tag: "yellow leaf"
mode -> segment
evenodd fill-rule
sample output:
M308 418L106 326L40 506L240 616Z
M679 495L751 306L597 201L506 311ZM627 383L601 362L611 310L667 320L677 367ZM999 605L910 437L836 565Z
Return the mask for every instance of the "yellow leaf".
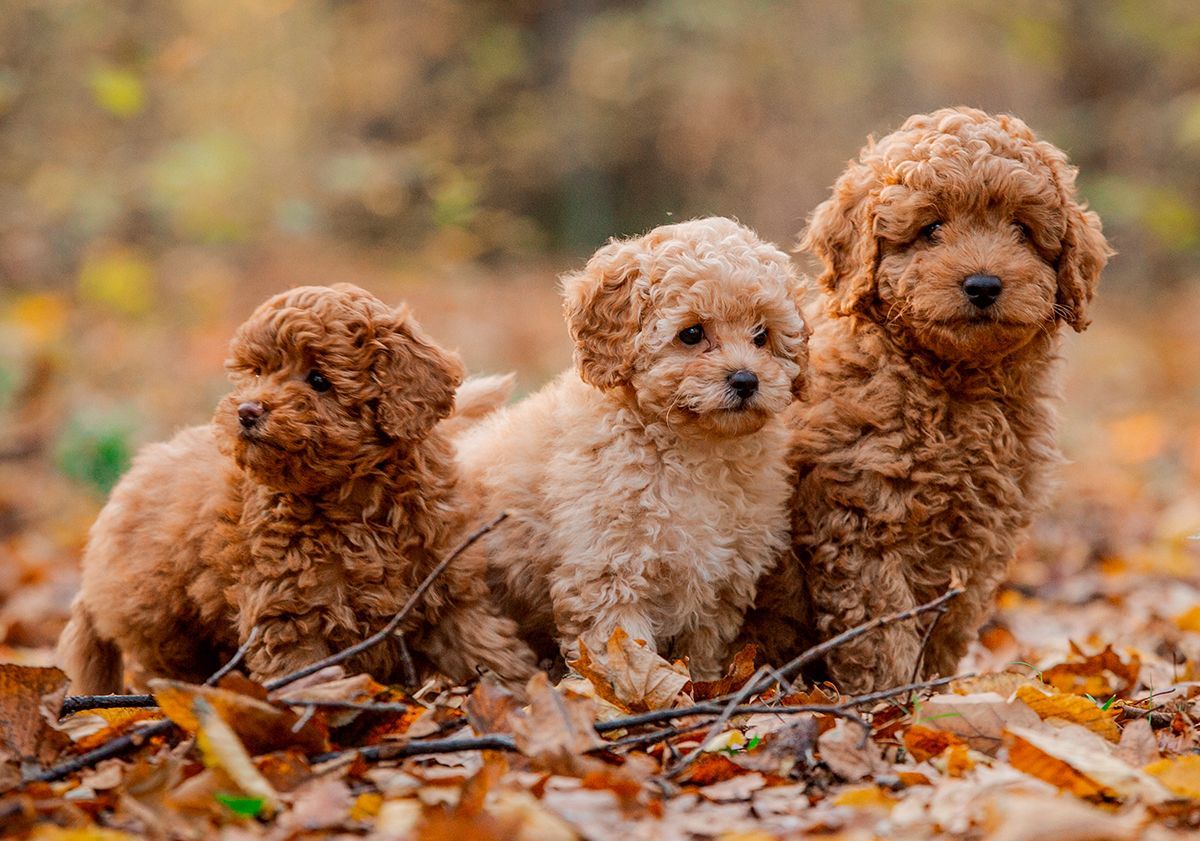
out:
M90 827L68 828L45 824L37 825L28 837L30 841L135 841L139 837L121 831L94 826Z
M889 811L899 801L889 793L877 786L862 786L845 790L834 799L834 805L865 809L883 809Z
M1018 698L1035 711L1042 720L1053 717L1076 723L1114 743L1120 740L1120 732L1111 712L1103 710L1093 701L1077 695L1067 694L1049 694L1032 685L1024 685L1017 688L1016 694Z
M277 793L256 767L232 728L220 717L203 697L195 697L194 710L198 724L196 739L206 766L223 771L242 793L252 797L261 798L263 805L262 812L268 816L278 809L279 801Z
M1145 766L1144 771L1156 777L1174 793L1183 797L1194 800L1200 800L1200 755L1186 755L1171 759L1163 759Z
M99 69L92 73L89 82L95 102L107 111L119 117L130 117L141 111L144 106L145 95L143 83L136 74L126 69L108 67Z
M1174 621L1179 628L1184 631L1196 632L1200 632L1200 604L1197 604L1182 614L1176 617Z
M356 799L349 815L350 819L356 821L365 821L378 815L383 802L382 795L374 792L362 792Z

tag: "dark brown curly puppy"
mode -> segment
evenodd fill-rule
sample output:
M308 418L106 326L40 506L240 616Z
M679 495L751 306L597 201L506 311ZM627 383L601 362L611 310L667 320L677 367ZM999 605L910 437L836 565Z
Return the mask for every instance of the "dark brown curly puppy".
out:
M78 693L119 692L122 682L122 649L149 673L199 681L218 667L257 625L261 636L246 660L256 679L280 676L357 642L382 627L469 526L449 445L435 424L451 413L463 366L424 334L403 308L395 311L356 286L296 288L266 301L236 333L228 366L235 390L218 405L213 424L185 430L168 443L151 446L140 454L95 523L83 560L83 586L60 644L60 658ZM510 683L522 682L532 671L532 655L515 637L515 626L491 611L477 555L467 552L443 574L402 629L412 648L445 674L459 680L485 666ZM401 644L394 642L374 646L348 664L386 681L401 677Z
M1062 323L1082 332L1089 322L1085 311L1110 252L1098 219L1075 197L1075 172L1060 149L1039 140L1021 120L958 107L912 117L896 133L867 144L811 218L802 244L823 260L827 315L814 326L810 402L793 408L793 451L798 477L794 507L794 560L760 588L760 600L745 629L774 663L782 662L816 639L826 639L866 620L931 600L959 579L967 589L935 627L924 654L923 674L952 674L985 618L1024 528L1046 495L1047 471L1060 460L1054 437L1055 366ZM924 627L912 622L885 628L836 650L826 665L844 691L864 691L905 682L918 670Z

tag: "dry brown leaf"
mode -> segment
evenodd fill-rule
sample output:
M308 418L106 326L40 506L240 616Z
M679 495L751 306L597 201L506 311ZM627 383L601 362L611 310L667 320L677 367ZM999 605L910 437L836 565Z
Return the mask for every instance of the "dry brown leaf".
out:
M617 627L607 643L605 662L596 661L581 639L579 644L580 657L568 664L592 683L599 698L627 712L642 712L671 707L691 678L686 667L681 661L669 662L648 648L643 643L630 638L622 628Z
M1001 746L1005 729L1010 726L1037 727L1041 721L1035 712L1020 700L1009 700L992 691L968 695L939 695L921 703L914 715L917 724L953 733L963 739L971 749L994 756Z
M5 663L0 665L0 760L6 753L19 761L30 761L42 764L51 763L70 742L69 737L54 727L67 689L67 679L64 673L55 668L39 668Z
M1107 751L1107 745L1083 728L1065 727L1054 733L1016 726L1010 727L1006 739L1009 762L1014 768L1050 783L1079 797L1098 800L1136 797L1147 803L1160 803L1169 798L1168 792L1149 775L1117 758Z
M301 728L295 729L300 720L296 713L246 695L221 689L155 678L148 683L163 713L188 733L196 733L199 724L196 712L196 701L201 699L233 729L251 754L256 755L295 747L310 753L318 753L329 750L328 735L313 716Z
M512 693L499 686L484 680L476 686L465 704L465 711L471 727L479 734L512 732L512 718L520 706Z
M1115 694L1124 697L1136 686L1141 666L1140 659L1136 653L1130 654L1128 663L1122 659L1110 645L1098 654L1087 656L1072 642L1072 652L1082 658L1082 662L1066 663L1044 670L1041 676L1043 681L1064 693L1077 694L1088 694L1104 700Z
M739 765L723 754L715 753L705 753L692 763L680 777L680 782L701 787L723 782L747 774L754 773Z
M1176 795L1192 800L1200 800L1200 755L1191 754L1174 758L1160 760L1145 766L1144 771L1159 780Z
M1139 718L1128 722L1123 728L1120 740L1115 753L1118 757L1135 767L1143 767L1158 760L1160 756L1155 735L1148 719Z
M1041 719L1056 718L1078 724L1112 742L1117 742L1121 735L1113 716L1113 712L1102 710L1094 701L1080 696L1061 693L1053 690L1049 692L1032 685L1022 685L1016 689L1016 696L1038 714Z
M342 780L326 776L313 779L303 784L286 798L292 807L281 815L278 824L281 831L299 834L312 831L337 829L347 822L355 800L347 784Z
M756 646L748 643L737 652L730 663L725 676L715 681L707 682L693 682L691 694L696 701L702 701L739 691L755 673Z
M576 760L589 750L602 746L602 742L593 729L594 703L591 699L568 692L561 693L550 685L546 674L540 672L529 681L527 688L529 706L525 712L513 718L513 733L517 748L539 768L573 775L579 771L580 765Z
M863 741L863 730L858 726L839 720L835 727L819 736L817 744L821 759L838 776L850 782L855 782L873 774L886 773L890 767L884 760L879 747L872 740Z
M945 730L939 730L918 725L913 725L905 732L903 742L909 753L919 762L938 756L952 746L965 744L958 736Z

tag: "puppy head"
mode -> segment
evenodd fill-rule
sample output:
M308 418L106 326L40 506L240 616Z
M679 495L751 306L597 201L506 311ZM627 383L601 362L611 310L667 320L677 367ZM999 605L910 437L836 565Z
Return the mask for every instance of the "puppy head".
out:
M1075 173L1061 150L1037 138L1022 121L1007 115L994 117L976 109L954 108L912 117L897 131L877 142L870 141L835 184L832 197L815 209L801 243L825 263L820 282L830 294L831 314L864 316L908 337L944 359L995 362L1062 322L1081 332L1088 325L1087 308L1111 250L1102 234L1099 218L1076 198Z
M453 409L454 393L464 374L460 361L431 342L403 306L394 310L353 284L340 284L330 287L300 287L270 298L236 331L227 365L234 390L219 403L214 420L222 447L258 482L279 491L314 492L339 484L386 458L398 443L418 440Z
M563 277L565 317L574 343L576 367L583 380L600 389L628 389L641 411L679 428L716 436L736 436L759 430L770 416L783 410L803 391L807 366L807 329L798 308L799 287L787 255L730 219L714 217L660 227L641 237L611 242L595 254L581 272Z

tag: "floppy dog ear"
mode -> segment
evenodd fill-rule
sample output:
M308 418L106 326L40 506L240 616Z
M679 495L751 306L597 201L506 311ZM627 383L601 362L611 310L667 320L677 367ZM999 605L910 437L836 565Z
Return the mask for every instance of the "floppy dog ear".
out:
M1066 321L1078 332L1082 332L1090 323L1087 313L1087 307L1094 295L1101 272L1108 260L1115 252L1104 237L1099 217L1076 198L1075 181L1076 169L1070 165L1064 151L1045 141L1036 143L1035 148L1040 158L1050 170L1059 189L1065 214L1065 228L1061 241L1062 248L1056 263L1057 280L1056 311L1059 320Z
M846 316L862 312L874 296L876 281L876 267L879 256L878 242L874 232L874 199L869 190L875 179L869 168L862 164L852 163L834 184L833 195L815 209L802 236L800 247L816 255L824 265L824 271L817 280L830 296L829 312L833 315Z
M640 240L612 241L593 255L581 272L563 276L564 315L574 346L575 364L582 379L594 387L608 389L627 383L632 375L635 356L634 340L640 324L641 305L636 294L635 283L641 272L638 256L646 253Z
M395 311L395 322L379 338L382 348L375 361L374 375L381 391L376 411L377 423L384 434L393 439L414 440L424 435L440 420L450 415L454 407L455 393L466 372L457 355L438 347L409 314L407 307L402 306Z
M1078 332L1085 330L1090 323L1087 308L1094 295L1101 272L1110 256L1115 253L1104 237L1099 216L1072 199L1067 202L1067 224L1057 265L1057 283L1056 308L1060 319L1066 321Z

